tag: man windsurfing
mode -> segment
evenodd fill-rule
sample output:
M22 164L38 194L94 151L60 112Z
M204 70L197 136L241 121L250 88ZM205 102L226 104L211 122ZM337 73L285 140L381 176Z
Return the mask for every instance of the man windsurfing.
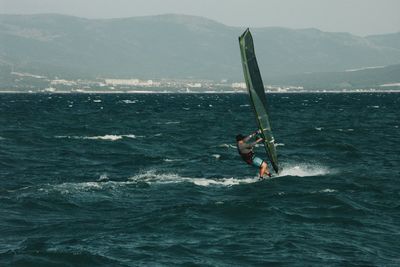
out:
M253 149L255 145L263 140L263 138L258 138L255 142L251 143L248 143L249 140L254 137L262 131L259 130L247 136L243 136L242 134L237 134L236 139L237 143L236 143L238 151L242 158L247 164L252 165L259 168L259 173L260 179L263 179L265 174L271 177L268 166L266 162L260 158L255 156Z

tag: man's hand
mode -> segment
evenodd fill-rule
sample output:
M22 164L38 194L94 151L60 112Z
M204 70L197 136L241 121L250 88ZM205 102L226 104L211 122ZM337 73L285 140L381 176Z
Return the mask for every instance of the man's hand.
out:
M259 128L259 130L256 130L252 135L254 136L261 133L262 132Z

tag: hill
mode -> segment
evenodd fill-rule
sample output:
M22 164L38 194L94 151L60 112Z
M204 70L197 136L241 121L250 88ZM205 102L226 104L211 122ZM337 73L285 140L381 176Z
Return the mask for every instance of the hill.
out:
M231 27L214 21L199 17L180 15L165 15L102 20L88 19L52 14L43 15L0 15L0 62L1 76L5 77L8 69L52 77L75 78L111 77L118 78L136 77L146 79L171 78L243 80L237 38L245 28ZM252 29L258 61L265 81L285 81L287 76L289 81L306 73L322 72L335 73L357 68L392 65L400 63L400 33L365 37L355 36L348 33L331 33L313 29L296 30L283 28L257 28Z

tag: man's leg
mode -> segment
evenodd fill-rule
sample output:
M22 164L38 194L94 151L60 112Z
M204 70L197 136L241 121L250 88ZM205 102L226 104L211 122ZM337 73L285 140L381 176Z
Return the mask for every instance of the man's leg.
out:
M263 162L260 168L260 177L262 177L265 175L263 174L267 174L270 178L271 176L271 175L269 171L268 166L266 162Z
M260 178L263 178L263 175L266 174L270 177L271 177L270 173L269 172L267 163L265 162L261 159L257 157L254 157L252 163L252 165L258 167L259 169L259 174Z

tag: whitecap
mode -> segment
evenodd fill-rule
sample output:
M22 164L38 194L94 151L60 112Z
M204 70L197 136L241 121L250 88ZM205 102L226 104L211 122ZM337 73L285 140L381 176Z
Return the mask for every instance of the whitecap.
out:
M129 134L127 135L113 135L95 136L55 136L55 138L77 139L88 140L98 140L111 141L115 141L120 140L125 137L126 138L130 138L134 139L139 137L133 134Z
M335 130L342 132L346 132L344 131L351 132L355 130L351 128L347 129L343 129L339 128L341 129L337 129Z
M108 176L105 172L104 174L101 174L98 180L99 181L105 181L109 180Z
M275 147L281 146L285 146L285 144L283 143L277 143L276 142Z
M144 172L129 178L130 181L139 182L144 182L148 184L167 184L188 183L192 183L199 186L228 186L228 187L236 185L254 183L259 181L258 177L250 178L205 178L185 177L172 173L158 173L153 170L149 170L151 171Z
M328 189L325 189L317 191L311 191L310 193L314 194L319 193L333 193L338 191L334 189L326 188Z
M120 101L126 104L135 104L139 101L137 100L122 100Z
M216 159L220 159L221 155L217 154L212 154L212 158L213 157Z
M119 190L128 186L142 184L144 183L150 186L155 185L163 185L185 183L190 183L199 186L207 187L210 186L220 186L229 187L238 185L255 183L260 181L258 177L248 178L207 178L187 177L172 173L159 173L154 170L143 172L129 178L125 181L110 181L107 174L102 174L97 181L91 181L74 183L72 182L57 184L48 184L38 189L38 191L47 193L56 191L62 194L75 194L85 192L108 190Z
M164 158L164 162L172 162L181 161L178 159L170 159L166 158L165 160Z
M130 135L122 135L122 137L125 137L135 139L137 138L137 136L133 134L128 134Z
M95 99L95 100L92 101L96 103L101 103L103 101L99 99Z
M322 127L315 127L315 130L320 131L324 128Z
M316 164L309 164L303 163L301 164L283 164L282 167L282 171L277 175L278 177L287 176L307 177L312 176L318 176L327 175L333 172L328 168L327 167Z
M79 137L76 139L81 139L98 140L105 140L114 141L119 140L123 138L123 136L119 135L106 135L102 136L89 136Z
M226 148L235 148L236 150L236 146L229 144L222 144L217 147Z
M324 189L318 192L322 193L330 193L337 192L337 190L326 188L328 189Z

